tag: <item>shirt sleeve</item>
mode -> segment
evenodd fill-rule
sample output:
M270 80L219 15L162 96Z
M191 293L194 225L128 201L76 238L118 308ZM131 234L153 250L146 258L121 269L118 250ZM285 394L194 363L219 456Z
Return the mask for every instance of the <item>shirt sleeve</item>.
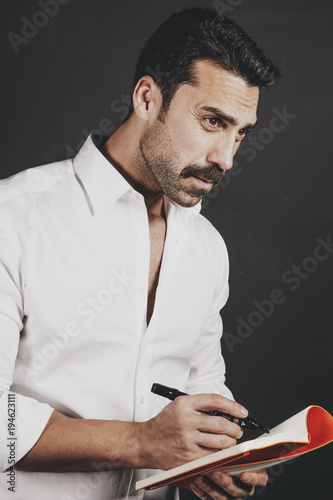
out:
M227 250L222 239L219 234L218 241L218 252L214 259L218 265L216 267L220 269L218 281L212 306L210 315L203 331L196 343L192 354L191 367L189 379L185 390L191 394L200 393L218 393L230 399L234 399L232 393L225 384L225 364L221 350L221 340L223 328L220 311L227 301L229 292L228 278L229 274L229 264Z
M0 211L0 471L4 471L15 464L33 447L41 434L53 410L49 405L38 402L30 398L10 392L10 388L13 382L13 375L20 337L20 333L23 327L24 309L24 285L21 272L22 258L17 250L18 245L8 223L5 223L3 213Z

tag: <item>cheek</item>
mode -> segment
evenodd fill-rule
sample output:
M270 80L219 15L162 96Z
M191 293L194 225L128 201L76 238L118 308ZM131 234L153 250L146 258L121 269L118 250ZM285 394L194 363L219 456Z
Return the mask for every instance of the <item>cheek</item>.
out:
M173 138L173 142L176 148L187 163L192 163L204 157L209 149L209 143L207 135L201 127L192 123L184 122L181 127L176 122L171 128L171 133Z

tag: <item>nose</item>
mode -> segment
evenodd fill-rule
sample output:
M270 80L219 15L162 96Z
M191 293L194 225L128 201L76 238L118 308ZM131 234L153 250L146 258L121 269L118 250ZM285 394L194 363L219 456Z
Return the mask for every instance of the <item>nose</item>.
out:
M207 161L209 162L218 164L222 170L228 170L232 168L233 164L233 159L236 149L235 139L231 134L227 137L223 137L223 139L220 137L215 141L207 157Z

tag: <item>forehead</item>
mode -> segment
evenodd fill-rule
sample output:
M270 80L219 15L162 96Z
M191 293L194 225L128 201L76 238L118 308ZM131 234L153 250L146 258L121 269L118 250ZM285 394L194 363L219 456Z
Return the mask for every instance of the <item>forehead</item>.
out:
M235 116L238 120L243 121L243 120L255 123L259 96L259 88L250 86L241 78L209 61L199 60L194 65L194 73L196 77L196 85L183 85L178 90L179 98L189 102L196 108L201 106L206 107L208 106L218 108L230 116Z

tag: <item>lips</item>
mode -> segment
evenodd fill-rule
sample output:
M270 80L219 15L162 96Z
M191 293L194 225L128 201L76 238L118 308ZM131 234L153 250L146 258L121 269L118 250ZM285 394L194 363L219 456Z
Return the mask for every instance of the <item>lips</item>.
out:
M195 178L205 182L209 184L213 184L213 180L200 176L201 177L197 176L194 176Z
M211 180L203 177L192 176L192 177L197 184L200 185L201 188L211 188L214 184L215 183Z

